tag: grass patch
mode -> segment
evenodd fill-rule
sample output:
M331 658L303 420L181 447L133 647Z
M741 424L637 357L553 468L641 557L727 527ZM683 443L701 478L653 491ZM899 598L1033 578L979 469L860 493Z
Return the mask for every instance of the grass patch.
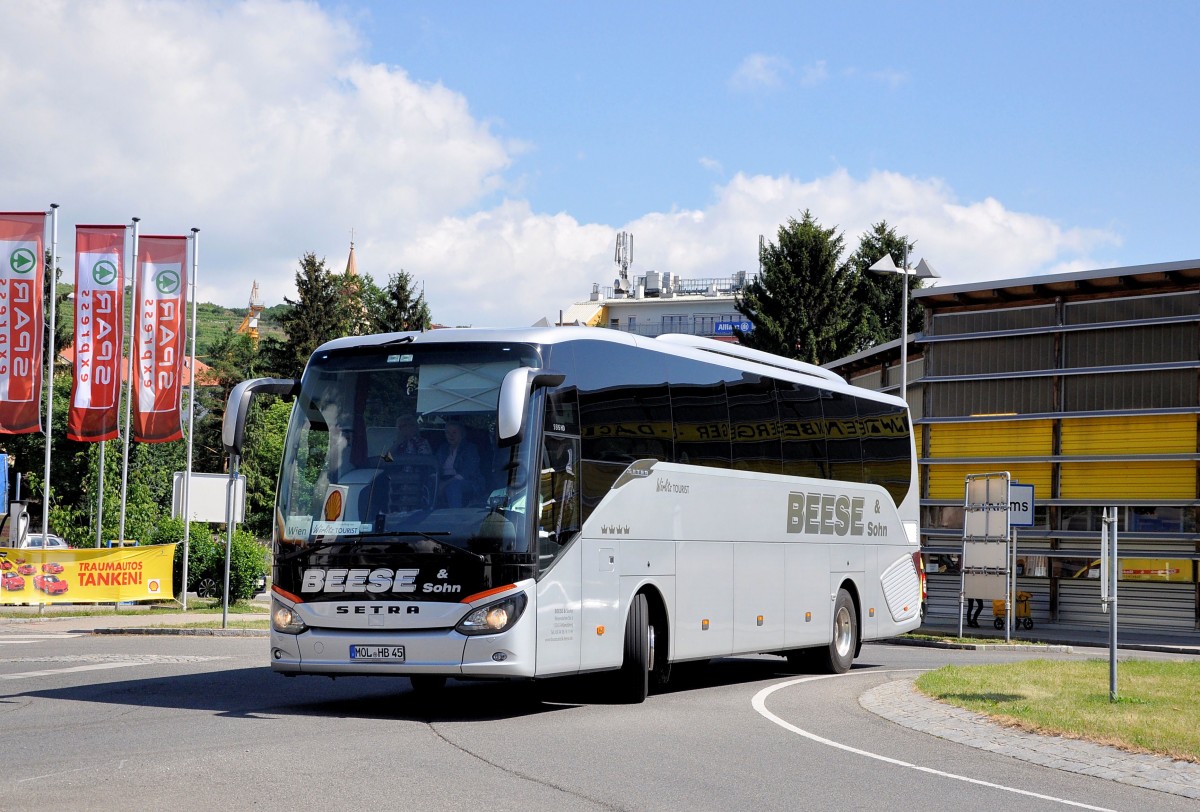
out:
M1060 735L1200 763L1200 704L1195 701L1196 686L1200 684L1200 662L1127 660L1118 663L1117 702L1109 702L1109 663L1106 659L1077 662L1033 660L1010 664L944 667L917 678L916 687L929 696L988 716L998 722L1032 732Z
M269 628L269 621L265 619L243 619L239 620L230 620L224 628L220 620L192 622L185 624L151 624L148 628L175 628L198 629L221 629L219 628L265 630Z

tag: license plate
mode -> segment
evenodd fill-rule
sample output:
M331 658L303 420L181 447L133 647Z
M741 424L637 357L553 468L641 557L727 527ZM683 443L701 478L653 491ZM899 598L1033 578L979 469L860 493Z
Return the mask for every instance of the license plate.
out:
M349 649L350 660L362 660L404 662L405 658L405 651L404 646L380 646L352 645Z

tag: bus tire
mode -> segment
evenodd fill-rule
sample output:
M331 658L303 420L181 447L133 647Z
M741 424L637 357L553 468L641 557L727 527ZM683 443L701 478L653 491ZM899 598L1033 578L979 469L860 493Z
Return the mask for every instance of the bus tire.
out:
M618 673L615 689L615 698L620 702L635 704L643 702L648 695L649 687L651 642L651 630L646 596L642 592L633 597L625 628L623 663Z
M840 588L835 603L833 617L832 640L822 651L824 655L821 659L822 670L832 673L844 673L850 670L858 644L858 632L856 612L853 600L848 591Z

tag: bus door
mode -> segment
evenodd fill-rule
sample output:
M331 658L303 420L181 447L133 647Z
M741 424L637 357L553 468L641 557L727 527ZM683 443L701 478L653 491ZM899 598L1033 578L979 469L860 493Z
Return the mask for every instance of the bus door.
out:
M571 427L555 414L557 399L552 394L546 398L547 408L537 489L536 549L538 560L537 613L537 675L579 671L582 631L582 606L581 545L576 543L581 523L579 472L580 439L578 435L563 433Z

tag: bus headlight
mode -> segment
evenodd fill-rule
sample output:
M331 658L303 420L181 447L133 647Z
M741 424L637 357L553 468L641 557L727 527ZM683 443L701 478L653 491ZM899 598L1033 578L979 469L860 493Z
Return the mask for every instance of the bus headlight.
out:
M277 632L296 635L307 630L307 626L294 610L280 603L275 603L271 615L272 628Z
M526 595L522 592L469 611L464 619L456 626L456 630L467 635L493 634L505 631L513 626L522 614L527 604Z

